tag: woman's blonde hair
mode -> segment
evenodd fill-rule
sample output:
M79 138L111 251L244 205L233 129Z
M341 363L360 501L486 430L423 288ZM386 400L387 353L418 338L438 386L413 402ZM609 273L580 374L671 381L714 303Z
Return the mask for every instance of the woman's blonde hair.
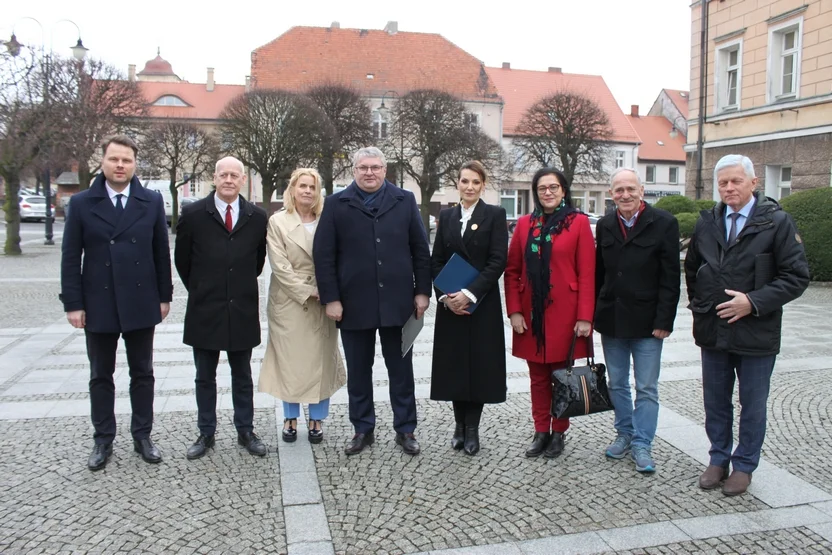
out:
M293 213L295 209L293 194L294 188L301 177L306 176L312 177L315 183L317 193L312 208L312 212L316 217L319 216L323 206L321 194L321 187L322 179L320 175L315 169L309 168L298 168L292 173L289 184L283 195L283 203L284 207L288 213Z

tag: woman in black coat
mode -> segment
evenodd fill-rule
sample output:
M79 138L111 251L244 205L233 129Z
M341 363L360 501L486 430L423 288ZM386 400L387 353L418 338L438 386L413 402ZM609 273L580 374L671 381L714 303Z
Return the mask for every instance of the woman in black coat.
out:
M431 383L431 400L452 401L456 424L451 446L472 455L480 451L478 429L484 403L503 403L506 398L506 358L503 314L498 282L506 265L508 238L505 210L501 207L488 205L480 199L486 184L486 169L477 161L469 161L461 167L458 178L459 206L441 211L431 262L432 278L436 278L453 255L458 254L481 273L462 291L435 291L440 304L436 316ZM473 303L477 303L474 313L466 312Z

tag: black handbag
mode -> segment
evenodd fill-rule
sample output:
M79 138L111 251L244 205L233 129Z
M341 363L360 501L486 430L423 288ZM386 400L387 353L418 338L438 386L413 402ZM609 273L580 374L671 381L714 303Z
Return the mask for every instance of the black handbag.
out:
M594 357L593 344L591 338L587 337L588 348L587 365L583 366L575 366L574 355L575 346L578 337L575 333L570 349L566 368L552 371L551 375L552 383L552 398L551 415L556 418L568 418L612 410L613 406L610 399L606 379L606 369L603 363L594 363Z

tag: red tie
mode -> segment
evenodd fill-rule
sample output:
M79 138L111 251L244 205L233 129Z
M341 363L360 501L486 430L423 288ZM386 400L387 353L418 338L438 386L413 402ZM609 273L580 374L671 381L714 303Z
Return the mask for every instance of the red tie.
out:
M231 232L233 229L232 212L232 207L229 205L227 205L226 213L225 218L225 224L228 231Z

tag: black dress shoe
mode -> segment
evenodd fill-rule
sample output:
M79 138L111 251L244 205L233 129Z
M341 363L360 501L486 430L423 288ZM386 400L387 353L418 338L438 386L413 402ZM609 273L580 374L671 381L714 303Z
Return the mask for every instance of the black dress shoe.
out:
M467 455L475 455L480 449L478 431L478 427L474 426L465 426L465 433L464 450Z
M282 431L282 437L283 441L288 442L295 442L297 438L296 419L284 418L284 424L289 423L288 428L284 427Z
M356 433L345 448L345 455L351 455L358 454L366 447L373 444L374 440L373 432L369 432L365 433Z
M548 446L550 439L550 434L547 432L535 432L532 442L525 452L525 456L530 458L537 457L543 453L544 449Z
M564 446L566 434L554 432L551 435L551 440L548 447L544 450L543 456L547 458L555 458L561 455L564 449Z
M420 453L420 446L413 433L396 433L396 443L401 446L403 451L407 454L412 455L416 455Z
M95 471L102 469L106 466L109 457L112 453L112 443L107 444L95 444L88 460L88 470Z
M451 447L455 450L459 450L463 448L465 439L465 429L462 423L457 422L456 424L454 433L451 440Z
M186 457L188 460L192 460L200 458L205 455L205 454L209 448L213 448L215 444L215 440L213 435L207 436L200 434L194 444L187 449Z
M238 444L246 448L246 449L250 454L261 457L266 455L268 450L266 446L254 432L250 432L238 433Z
M155 464L161 462L162 458L161 454L158 448L155 446L150 438L138 440L134 439L134 450L139 453L144 461L148 463Z
M323 437L322 424L321 420L310 420L310 426L308 432L308 441L313 444L318 444L323 441ZM314 429L318 426L322 427L319 429Z

